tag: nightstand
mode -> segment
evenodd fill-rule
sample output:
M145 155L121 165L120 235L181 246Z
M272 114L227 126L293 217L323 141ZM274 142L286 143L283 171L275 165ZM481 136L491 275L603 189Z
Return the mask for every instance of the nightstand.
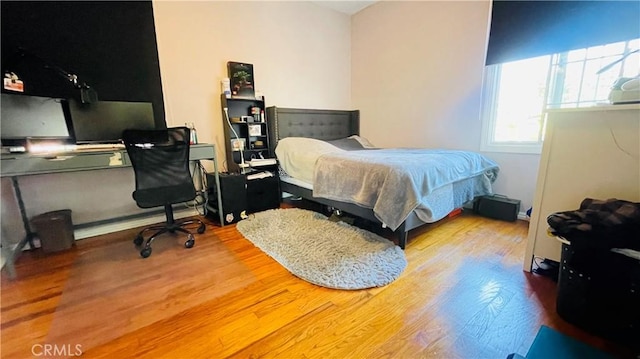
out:
M271 209L275 209L280 207L281 197L278 169L278 164L270 165L254 167L252 172L246 174L247 210L248 213L253 213Z

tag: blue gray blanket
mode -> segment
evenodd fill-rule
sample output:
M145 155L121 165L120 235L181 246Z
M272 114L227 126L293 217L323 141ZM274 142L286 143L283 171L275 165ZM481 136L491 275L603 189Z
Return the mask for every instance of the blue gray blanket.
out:
M350 151L321 155L316 163L314 173L313 196L352 203L372 209L379 220L393 230L397 229L413 210L420 207L429 208L435 204L429 203L429 195L441 188L467 178L478 177L482 179L476 186L478 194L491 194L491 182L496 179L499 169L495 162L477 153L465 151L432 149L382 149L363 151Z

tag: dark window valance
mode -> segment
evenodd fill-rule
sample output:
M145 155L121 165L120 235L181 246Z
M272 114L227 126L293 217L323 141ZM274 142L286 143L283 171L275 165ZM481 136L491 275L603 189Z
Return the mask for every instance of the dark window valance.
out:
M491 24L486 63L488 65L512 61L609 43L628 40L640 37L640 1L509 1L493 0Z

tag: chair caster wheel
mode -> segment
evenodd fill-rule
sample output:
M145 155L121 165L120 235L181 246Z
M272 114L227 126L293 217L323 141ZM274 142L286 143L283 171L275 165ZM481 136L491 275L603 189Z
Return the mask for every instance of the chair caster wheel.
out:
M135 246L139 246L143 243L143 239L142 235L139 234L133 241L133 242Z
M185 248L192 248L194 246L195 242L195 241L190 235L190 237L184 244Z
M140 253L141 257L146 258L150 256L152 251L152 250L149 246L148 248L144 248Z
M205 232L205 225L204 223L202 224L198 227L197 232L199 234L201 234Z

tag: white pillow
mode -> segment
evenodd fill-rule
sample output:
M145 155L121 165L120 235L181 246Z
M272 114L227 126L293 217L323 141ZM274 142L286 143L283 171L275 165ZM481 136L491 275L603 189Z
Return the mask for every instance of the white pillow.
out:
M324 141L310 138L296 137L289 137L279 140L275 152L281 167L290 176L313 185L314 168L318 158L324 154L340 152L345 151Z
M348 138L356 139L354 140L358 141L364 148L377 148L377 147L370 143L367 139L357 135L353 135Z

